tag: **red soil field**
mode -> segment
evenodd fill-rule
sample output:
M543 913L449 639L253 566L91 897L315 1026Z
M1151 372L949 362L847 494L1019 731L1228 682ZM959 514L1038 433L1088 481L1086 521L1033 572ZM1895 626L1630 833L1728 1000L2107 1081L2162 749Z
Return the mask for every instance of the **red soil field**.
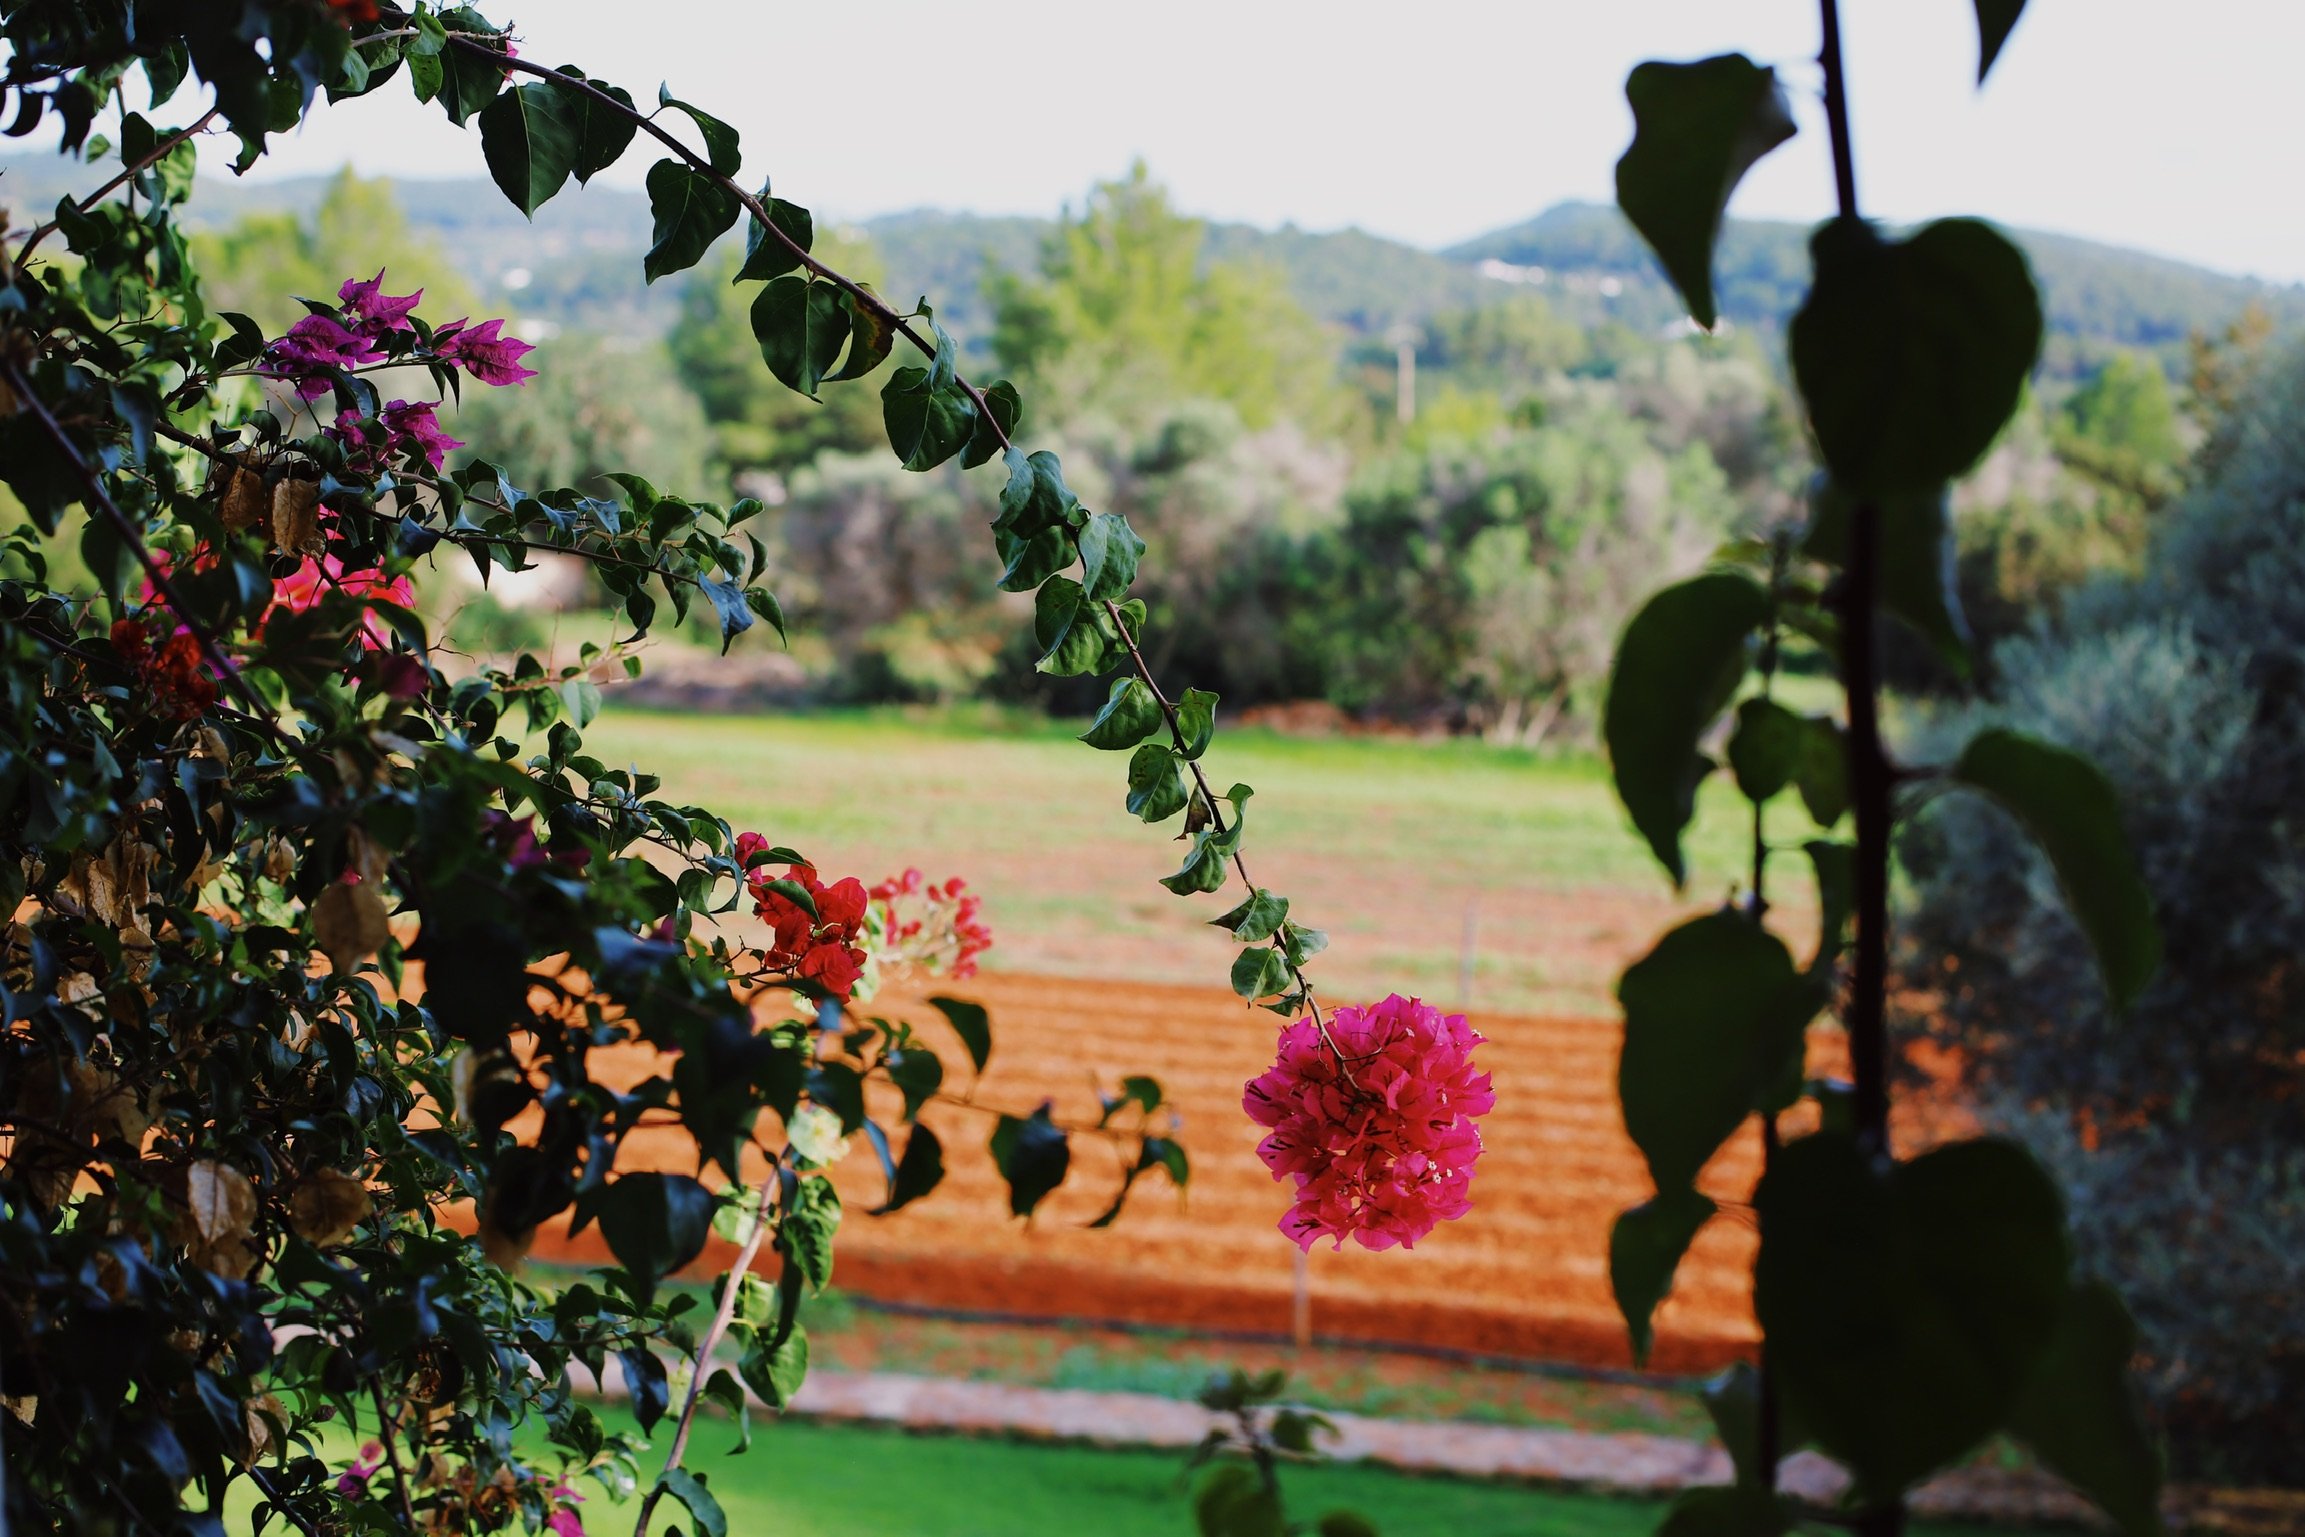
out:
M927 1114L945 1144L949 1177L933 1195L885 1219L865 1214L884 1197L881 1170L861 1137L834 1175L849 1213L838 1239L835 1285L864 1297L982 1312L1285 1334L1290 1329L1293 1245L1277 1231L1285 1194L1254 1154L1259 1133L1239 1109L1242 1084L1270 1062L1276 1018L1206 989L1009 975L987 975L955 990L991 1009L996 1048L975 1097L984 1105L1024 1111L1049 1098L1062 1121L1094 1121L1097 1090L1134 1071L1159 1077L1180 1113L1194 1178L1182 1200L1160 1175L1144 1178L1117 1226L1087 1229L1118 1185L1118 1155L1098 1138L1075 1137L1073 1177L1027 1224L1007 1216L1006 1193L984 1147L993 1119L981 1111L941 1104ZM1620 1029L1616 1021L1476 1013L1498 1094L1474 1188L1475 1210L1407 1251L1315 1250L1310 1266L1314 1333L1342 1340L1422 1345L1591 1366L1631 1364L1605 1271L1608 1232L1616 1213L1650 1194L1644 1164L1623 1132L1613 1093ZM1700 1182L1726 1208L1698 1237L1660 1314L1652 1370L1707 1371L1749 1353L1756 1335L1749 1298L1754 1238L1745 1202L1760 1169L1757 1125L1723 1148ZM694 1171L695 1151L676 1130L634 1135L620 1166ZM589 1264L606 1259L595 1230L573 1243L556 1227L538 1236L537 1256ZM862 1011L907 1017L926 1032L950 1038L934 1009L890 997ZM637 1053L622 1064L593 1059L603 1078L639 1077L648 1065ZM732 1258L717 1242L696 1267L708 1274ZM1812 1056L1833 1052L1839 1042L1821 1032ZM956 1043L946 1059L967 1069Z

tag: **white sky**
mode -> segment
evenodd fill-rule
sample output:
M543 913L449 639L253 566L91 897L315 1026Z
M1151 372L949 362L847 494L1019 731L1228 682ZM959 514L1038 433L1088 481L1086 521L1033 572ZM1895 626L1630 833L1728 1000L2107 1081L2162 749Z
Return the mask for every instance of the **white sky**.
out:
M660 80L743 131L748 179L773 171L777 191L832 218L924 207L1048 215L1141 155L1189 212L1265 225L1353 226L1435 247L1522 219L1565 197L1606 201L1630 125L1620 86L1632 63L1739 49L1786 71L1804 132L1749 177L1734 207L1745 215L1810 219L1829 207L1812 0L1170 0L1122 5L1109 0L853 0L807 6L769 0L482 0L485 12L516 23L524 57L577 64L650 100ZM1983 92L1974 91L1975 32L1968 0L1844 0L1861 194L1868 213L1901 221L1961 211L2131 245L2230 271L2305 281L2305 159L2294 70L2305 53L2305 0L2033 0ZM263 176L355 167L403 177L484 174L476 134L457 131L395 83L371 99L327 111L278 147ZM636 147L609 180L636 186L652 158Z

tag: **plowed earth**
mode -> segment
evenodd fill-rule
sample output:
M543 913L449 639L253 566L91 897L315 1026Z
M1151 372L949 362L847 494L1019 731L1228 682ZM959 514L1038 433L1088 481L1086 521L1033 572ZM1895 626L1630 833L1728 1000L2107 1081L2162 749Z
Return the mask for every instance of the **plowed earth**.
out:
M947 1181L929 1198L883 1219L866 1215L885 1195L880 1168L862 1139L834 1174L849 1214L838 1239L835 1285L863 1296L1008 1315L1284 1333L1290 1328L1293 1246L1276 1231L1285 1194L1256 1157L1257 1130L1240 1111L1241 1085L1270 1062L1275 1018L1205 989L1002 975L977 978L964 991L993 1013L996 1049L975 1095L980 1103L1023 1111L1051 1099L1061 1121L1094 1121L1097 1089L1135 1071L1158 1076L1180 1113L1194 1178L1182 1200L1160 1175L1142 1180L1117 1226L1088 1229L1118 1187L1118 1154L1095 1137L1075 1137L1073 1176L1027 1225L1008 1216L1005 1190L985 1150L992 1116L960 1106L936 1105L927 1114L946 1146ZM1407 1251L1316 1250L1310 1268L1314 1332L1341 1340L1414 1344L1594 1366L1630 1364L1606 1274L1607 1233L1617 1212L1650 1194L1644 1165L1622 1130L1613 1092L1620 1028L1611 1021L1477 1013L1498 1095L1474 1189L1475 1211ZM1700 1182L1725 1208L1699 1235L1659 1316L1653 1370L1701 1372L1748 1353L1756 1336L1749 1298L1754 1239L1745 1203L1759 1172L1758 1131L1751 1125L1722 1149ZM696 1153L677 1130L635 1134L620 1167L693 1171ZM539 1235L538 1257L583 1263L606 1262L596 1229L573 1241L556 1228ZM945 1029L935 1010L891 998L867 1011L902 1014L931 1034ZM651 1065L639 1054L595 1065L605 1078L641 1077ZM697 1265L708 1274L732 1257L716 1242Z

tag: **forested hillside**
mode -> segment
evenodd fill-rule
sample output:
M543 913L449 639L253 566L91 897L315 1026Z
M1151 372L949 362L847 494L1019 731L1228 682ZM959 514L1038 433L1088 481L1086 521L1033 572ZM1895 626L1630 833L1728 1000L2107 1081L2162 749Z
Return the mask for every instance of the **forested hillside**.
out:
M1613 322L1646 332L1673 326L1681 309L1638 238L1613 207L1564 202L1530 220L1436 253L1354 229L1326 232L1212 223L1204 249L1207 260L1269 265L1308 312L1364 335L1522 293L1540 293L1565 318L1589 326ZM437 237L483 297L509 299L533 319L607 334L661 335L676 317L672 294L647 290L618 255L647 242L650 216L644 194L598 186L540 208L533 224L475 179L397 182L394 188L415 232ZM2018 231L2044 288L2053 342L2045 362L2054 374L2085 372L2117 348L2148 348L2176 367L2189 333L2217 331L2253 302L2284 324L2305 323L2305 289L2260 282L2068 236ZM868 219L861 228L881 257L891 298L935 294L940 315L967 344L982 346L992 320L983 284L987 269L1030 270L1055 220L919 210ZM1807 282L1806 230L1792 223L1730 220L1717 257L1722 313L1734 327L1774 330ZM218 182L204 187L194 227L222 227L263 212L310 212L325 196L326 178L307 177L260 183ZM28 209L48 206L67 184L44 158L4 170L0 200Z

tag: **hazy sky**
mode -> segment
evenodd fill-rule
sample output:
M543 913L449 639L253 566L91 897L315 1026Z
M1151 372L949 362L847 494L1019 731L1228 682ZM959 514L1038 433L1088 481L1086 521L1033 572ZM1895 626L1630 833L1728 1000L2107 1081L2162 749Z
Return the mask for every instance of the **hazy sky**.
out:
M1394 0L1167 0L1155 5L1086 0L847 0L809 6L758 0L482 0L489 15L516 24L524 57L576 63L648 100L661 80L743 130L747 175L828 216L855 218L917 206L1048 215L1141 155L1187 210L1219 218L1324 229L1351 225L1432 247L1519 220L1562 198L1606 199L1630 127L1620 85L1632 63L1738 49L1784 70L1803 132L1750 177L1734 207L1747 215L1808 219L1826 211L1830 194L1814 61L1816 9L1808 0ZM1973 89L1976 42L1968 0L1845 0L1861 196L1869 213L1902 220L1963 211L2145 248L2231 271L2305 281L2305 152L2294 72L2305 51L2305 0L2033 0L1985 90ZM478 142L395 87L329 112L280 145L266 175L329 169L430 176L481 174ZM609 179L636 186L651 158L637 148Z

